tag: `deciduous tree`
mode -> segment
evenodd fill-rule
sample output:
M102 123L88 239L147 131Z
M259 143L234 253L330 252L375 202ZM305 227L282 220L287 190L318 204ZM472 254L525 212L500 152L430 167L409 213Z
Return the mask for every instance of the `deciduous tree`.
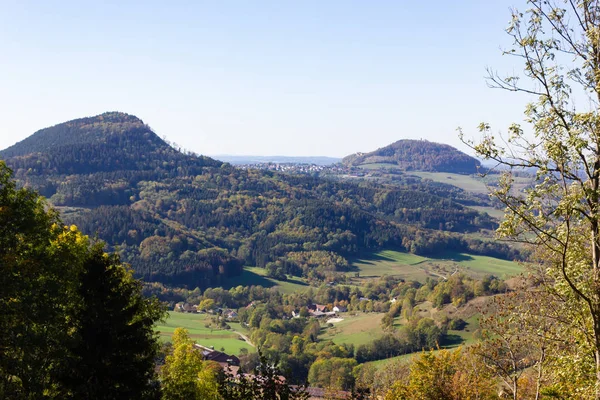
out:
M504 54L515 56L525 62L523 75L504 77L491 70L489 80L491 86L529 95L532 100L525 109L525 127L518 124L511 125L505 137L495 137L490 126L484 123L479 126L484 136L480 143L470 142L478 154L508 168L493 193L506 207L505 217L498 231L500 236L546 249L547 257L544 261L548 277L553 283L553 289L562 296L566 308L585 309L582 319L575 324L582 331L581 354L588 354L595 368L595 398L600 399L600 2L593 0L528 0L529 9L524 12L512 11L512 20L507 30L514 43ZM535 183L523 192L516 191L510 170L521 170L525 168L535 173Z
M203 361L201 352L193 348L193 343L188 334L188 331L182 328L176 328L172 337L173 345L173 353L167 356L165 364L161 369L160 374L162 382L162 400L191 400L195 399L200 400L217 400L221 398L219 395L219 387L217 377L217 370L207 362Z

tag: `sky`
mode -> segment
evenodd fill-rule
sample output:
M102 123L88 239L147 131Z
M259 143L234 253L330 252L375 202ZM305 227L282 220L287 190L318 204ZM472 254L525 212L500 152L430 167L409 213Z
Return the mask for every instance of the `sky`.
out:
M121 111L138 116L162 137L199 154L318 156L342 157L359 151L368 152L405 138L444 142L464 150L455 130L460 125L468 137L479 137L476 127L481 121L490 122L494 131L504 131L513 122L521 122L527 97L486 87L486 66L507 74L523 70L516 58L501 55L501 50L512 43L504 31L510 19L510 7L525 9L524 0L351 1L324 0L190 1L50 1L0 0L0 149L8 147L40 129L76 118L96 115L108 111Z

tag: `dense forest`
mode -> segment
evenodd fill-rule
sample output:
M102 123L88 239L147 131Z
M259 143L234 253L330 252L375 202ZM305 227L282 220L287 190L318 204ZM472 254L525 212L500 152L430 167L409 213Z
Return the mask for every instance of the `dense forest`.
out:
M384 147L368 153L358 153L345 157L342 162L346 165L353 166L381 163L397 165L401 170L415 171L446 172L464 174L473 174L478 172L481 165L478 160L448 145L421 140L401 140Z
M348 259L363 252L383 248L394 248L424 255L449 250L464 251L512 259L519 255L505 245L464 237L464 233L494 228L496 223L488 216L464 206L478 200L446 185L417 183L402 185L362 181L358 183L250 169L242 170L209 158L178 151L161 139L138 118L122 113L107 113L99 116L72 121L39 131L27 139L1 152L21 185L35 188L61 210L66 222L76 224L85 233L97 236L119 251L122 259L133 266L138 276L148 280L173 284L206 287L223 283L223 279L240 273L244 264L268 267L272 276L283 277L287 274L301 275L323 280L335 280L335 272L347 269ZM327 262L309 264L306 260L323 258L323 254L331 254Z

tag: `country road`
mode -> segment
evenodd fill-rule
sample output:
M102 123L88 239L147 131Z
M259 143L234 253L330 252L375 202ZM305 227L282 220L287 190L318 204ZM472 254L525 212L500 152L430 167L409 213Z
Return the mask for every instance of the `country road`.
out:
M232 331L232 332L237 334L247 343L251 346L254 347L256 347L250 340L247 336L237 331Z

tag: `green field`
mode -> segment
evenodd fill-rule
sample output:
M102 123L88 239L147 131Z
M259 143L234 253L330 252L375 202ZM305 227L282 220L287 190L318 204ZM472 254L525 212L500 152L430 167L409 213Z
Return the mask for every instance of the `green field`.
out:
M159 323L156 327L156 331L160 332L161 341L170 341L173 331L178 327L186 328L189 332L191 338L197 343L208 347L213 346L217 350L224 348L226 353L238 355L241 348L245 348L250 351L254 351L254 347L244 341L239 339L239 335L229 330L219 330L206 327L205 324L210 321L210 315L206 314L194 314L188 313L168 312L168 318L163 323ZM234 329L245 334L247 333L239 324L231 323L230 326Z
M320 340L330 340L338 344L351 344L356 347L365 344L369 343L383 335L383 331L380 324L384 313L359 313L356 315L342 314L343 321L334 323L332 327L324 327L320 336ZM468 324L465 330L459 331L452 330L448 331L448 342L441 348L454 348L463 345L468 345L474 343L473 332L480 327L478 320L479 316L478 314L466 319ZM416 305L415 309L420 310L421 317L435 318L434 313L440 318L440 314L447 314L445 309L439 310L432 310L430 301ZM383 360L372 362L372 364L378 367L386 364L395 360L402 360L409 361L415 354L415 353L405 355ZM397 321L394 325L398 331L403 329L403 322L397 317Z
M515 262L485 256L471 255L463 253L447 253L435 258L429 258L396 251L384 250L361 257L353 261L354 272L347 274L351 276L358 271L360 280L376 278L384 275L397 276L407 280L423 281L428 277L447 278L457 271L478 278L491 274L503 278L517 275L523 271L523 267Z
M373 366L378 369L384 367L389 364L397 362L401 364L407 364L411 362L422 354L422 352L417 352L384 359L365 363ZM450 330L452 331L448 331L448 335L453 335L461 337L464 341L461 343L457 343L445 346L443 345L441 349L455 349L459 346L463 346L468 345L473 343L474 341L470 332L462 331L454 331ZM434 350L435 354L441 350Z
M429 179L433 181L449 184L460 188L466 191L485 194L489 193L489 189L484 179L476 175L467 175L439 172L414 172L412 171L406 174L417 176L423 179Z
M469 208L473 209L481 213L486 213L492 217L498 219L496 220L501 220L504 216L505 215L504 210L497 209L492 207L480 206L469 206Z
M353 317L349 314L342 314L343 321L335 323L333 327L324 327L320 338L324 340L331 340L338 344L352 344L356 346L369 343L383 334L380 324L381 320L385 314L382 313L359 313Z
M399 169L399 167L397 164L385 163L373 163L369 164L362 164L358 166L360 168L369 170L388 169Z
M379 277L385 275L401 275L404 279L422 281L428 276L423 269L417 265L428 260L427 258L411 254L388 250L378 252L369 254L365 256L355 260L352 264L355 270L359 272L362 279ZM353 276L354 273L348 274Z
M309 287L307 283L301 279L296 277L288 279L288 281L281 281L270 278L266 276L266 270L259 267L245 267L241 275L235 277L229 278L223 288L228 289L239 286L261 286L269 288L274 287L283 293L292 293L307 289Z

